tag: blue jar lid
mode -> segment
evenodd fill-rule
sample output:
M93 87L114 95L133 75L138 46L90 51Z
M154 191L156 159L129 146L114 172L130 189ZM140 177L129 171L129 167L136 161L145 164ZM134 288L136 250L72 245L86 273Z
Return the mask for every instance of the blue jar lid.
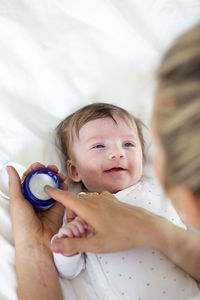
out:
M46 199L42 199L35 195L33 191L31 189L31 182L35 177L36 176L41 174L46 175L48 175L53 183L53 187L61 189L61 183L60 179L57 174L53 171L47 168L40 168L38 169L33 171L28 174L22 184L22 191L25 197L33 206L38 207L46 207L53 204L56 201L52 198L48 197L49 196L45 193L47 197ZM46 184L50 185L52 184L46 183L45 183L42 188L42 192L43 192L43 188Z

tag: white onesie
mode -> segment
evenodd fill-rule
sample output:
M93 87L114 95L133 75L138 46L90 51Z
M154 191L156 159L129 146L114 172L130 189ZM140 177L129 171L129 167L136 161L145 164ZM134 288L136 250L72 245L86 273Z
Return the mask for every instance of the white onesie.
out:
M114 253L104 254L81 253L77 255L69 257L54 253L54 260L57 268L61 276L70 279L76 276L85 268L89 276L94 289L99 300L115 300L119 299L132 300L155 300L160 299L181 300L190 298L197 295L199 291L196 281L167 258L166 256L156 249L144 247L140 247L132 250ZM172 222L181 227L186 229L185 225L181 222L180 218L171 204L169 200L165 198L159 185L153 179L142 179L139 183L115 194L118 199L123 202L144 208L156 214L164 216Z

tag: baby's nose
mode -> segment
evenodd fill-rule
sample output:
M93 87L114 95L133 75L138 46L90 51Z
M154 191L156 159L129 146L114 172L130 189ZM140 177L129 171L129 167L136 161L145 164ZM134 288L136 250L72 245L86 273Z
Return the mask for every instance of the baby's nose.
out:
M109 154L109 159L112 160L123 159L125 156L122 150L121 149L117 149L113 151Z

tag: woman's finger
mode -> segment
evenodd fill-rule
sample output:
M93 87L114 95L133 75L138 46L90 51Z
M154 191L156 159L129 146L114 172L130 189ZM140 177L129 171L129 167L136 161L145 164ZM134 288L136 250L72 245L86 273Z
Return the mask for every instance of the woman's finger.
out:
M14 168L10 166L7 166L7 170L9 177L9 184L10 204L10 213L13 226L13 230L14 230L18 227L22 227L26 226L26 222L32 218L34 214L34 211L32 206L24 197L21 190L21 182L20 178L18 174ZM25 213L20 213L23 211ZM16 215L16 211L18 212Z
M53 188L49 186L45 186L44 189L47 194L54 199L61 203L66 207L71 209L72 210L78 215L82 216L84 220L84 212L86 211L85 206L85 200L75 194L71 193L72 192L64 191L59 189Z
M61 186L62 190L66 190L67 191L68 190L68 186L65 182L61 182Z
M47 168L55 172L56 174L58 171L58 167L55 165L48 165Z
M14 198L22 197L21 185L21 181L19 176L17 172L14 167L10 166L7 166L7 170L9 177L9 190L11 202Z
M38 169L39 168L45 168L45 165L44 165L39 162L35 162L37 163L33 163L25 172L22 177L22 182L23 182L26 176L31 172Z
M67 222L70 222L74 220L77 215L70 209L68 207L67 212Z
M61 182L64 182L67 178L64 174L60 173L57 173L58 177L60 178Z
M102 245L97 246L101 240L101 239L98 238L98 235L94 235L91 237L85 237L77 238L79 237L73 238L61 238L54 240L51 246L52 251L58 253L73 253L86 252L99 253L103 250ZM98 249L100 249L100 252L98 252Z
M63 174L61 173L58 173L59 170L57 166L55 165L48 165L47 168L55 172L60 179L62 183L63 182L68 178Z

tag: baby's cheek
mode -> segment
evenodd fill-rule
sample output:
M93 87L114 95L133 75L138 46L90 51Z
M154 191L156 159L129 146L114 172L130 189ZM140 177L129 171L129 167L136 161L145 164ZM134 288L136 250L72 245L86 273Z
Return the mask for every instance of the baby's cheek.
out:
M132 181L133 179L133 184L135 184L139 181L143 174L143 168L142 161L138 159L136 159L132 162L131 163L131 170L133 170L129 173L131 173Z

